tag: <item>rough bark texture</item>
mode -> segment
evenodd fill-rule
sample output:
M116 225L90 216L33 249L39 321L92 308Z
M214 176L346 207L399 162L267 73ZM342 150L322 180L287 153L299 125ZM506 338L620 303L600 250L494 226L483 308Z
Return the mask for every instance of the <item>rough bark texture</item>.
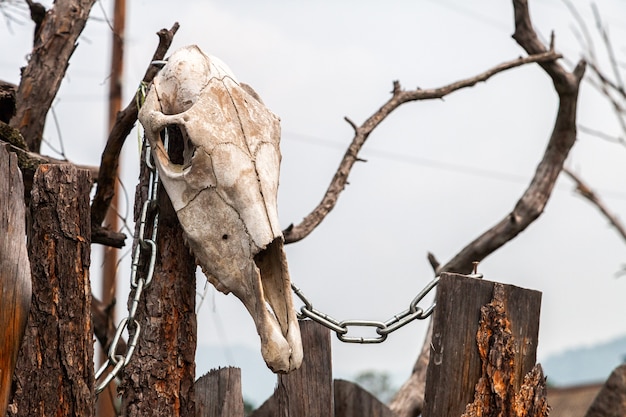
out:
M0 371L0 417L5 415L11 390L11 382L27 320L31 301L31 273L25 238L25 212L22 177L18 165L16 155L7 151L4 146L0 146L0 212Z
M539 292L467 277L462 275L443 273L438 287L437 304L433 319L433 335L425 396L424 417L460 416L467 404L474 400L476 386L476 398L482 401L488 401L489 406L484 406L485 416L499 415L490 413L495 409L508 410L514 405L514 394L521 389L524 375L531 371L535 363L539 323L539 313L541 296Z
M135 353L126 368L121 389L123 398L122 415L133 417L156 416L195 416L194 392L196 335L195 296L195 263L184 244L183 236L176 215L164 190L160 187L158 204L160 212L157 242L157 254L154 274L151 284L145 289L137 311L137 318L141 326L141 333ZM136 223L147 195L148 170L143 166L135 200L135 219Z
M340 380L335 380L334 385L335 417L395 417L395 414L384 404L371 394L356 384L348 381Z
M67 165L41 165L35 176L31 204L32 232L30 239L29 255L31 260L33 293L30 314L14 380L15 395L9 409L9 416L37 417L58 416L94 416L94 401L93 335L90 314L91 295L89 277L90 247L89 194L91 183L89 172Z
M621 417L626 415L626 364L623 364L614 370L609 377L604 386L598 394L584 417Z
M30 150L38 152L40 148L47 113L66 73L69 64L69 60L77 45L77 40L83 29L95 0L57 0L52 8L46 13L40 28L37 32L29 62L23 72L16 98L16 114L11 120L11 125L21 132Z
M258 409L250 417L272 417L303 416L320 417L333 416L333 408L332 363L330 341L330 331L311 320L299 321L304 352L304 358L301 368L284 375L278 375L278 385L273 395Z
M241 371L239 368L227 367L228 368L214 369L197 380L195 384L196 406L196 417L244 417L244 406L242 394L241 379Z
M475 389L473 402L467 405L462 417L502 416L521 417L546 417L548 413L545 379L540 365L535 365L529 373L520 382L519 364L533 360L535 355L524 356L529 345L524 343L520 346L513 334L505 303L512 294L506 295L504 287L495 283L493 299L490 303L482 307L480 324L476 337L481 364L481 374ZM536 337L530 344L531 350L536 348ZM516 326L520 326L519 321L523 317L517 317ZM539 329L534 324L531 319L531 328Z

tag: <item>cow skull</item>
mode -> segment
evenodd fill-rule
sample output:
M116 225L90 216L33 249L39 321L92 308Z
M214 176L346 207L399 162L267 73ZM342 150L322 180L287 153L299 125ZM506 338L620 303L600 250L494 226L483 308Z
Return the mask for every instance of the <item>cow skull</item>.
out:
M276 372L288 372L300 366L303 356L299 327L293 305L283 237L277 214L277 193L281 155L279 150L280 130L279 118L267 109L251 88L238 82L227 67L214 57L208 57L196 46L188 46L174 53L156 77L139 114L139 119L151 146L156 166L185 234L188 246L210 282L220 291L235 294L247 308L254 321L261 340L263 358L270 369ZM181 132L186 144L182 164L173 163L161 140L163 132L175 125Z

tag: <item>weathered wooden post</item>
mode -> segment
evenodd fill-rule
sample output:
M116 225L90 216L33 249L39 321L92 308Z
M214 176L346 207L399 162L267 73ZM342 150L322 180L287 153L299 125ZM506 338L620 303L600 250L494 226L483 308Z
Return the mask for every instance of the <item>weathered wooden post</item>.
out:
M25 220L24 187L16 155L7 151L4 146L0 146L0 182L0 417L5 415L10 395L12 379L28 316L31 300L31 274L25 237Z
M545 383L540 366L535 366L538 336L541 293L535 291L455 274L443 273L437 291L437 306L434 313L431 355L426 381L424 417L448 417L489 415L526 416L531 417L548 415L545 394Z
M91 318L91 292L89 278L91 232L90 221L89 194L91 180L89 172L69 165L41 165L35 174L30 206L32 225L29 248L32 276L33 295L30 313L14 379L16 389L8 414L12 416L95 416L94 397L93 334Z
M253 413L251 417L294 417L298 416L325 417L334 415L332 376L332 362L330 344L330 330L310 320L299 321L304 352L303 361L300 368L287 374L278 375L278 385L273 395L258 409Z
M196 406L196 417L244 417L244 407L242 394L241 377L241 369L233 367L227 367L212 370L197 380L195 384Z
M335 378L333 386L334 390L335 412L335 417L396 417L396 415L384 404L373 395L355 383Z

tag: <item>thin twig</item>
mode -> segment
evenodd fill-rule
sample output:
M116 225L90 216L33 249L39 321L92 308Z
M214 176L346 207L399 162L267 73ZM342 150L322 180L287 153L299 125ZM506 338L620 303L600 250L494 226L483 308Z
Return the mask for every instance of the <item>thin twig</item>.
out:
M618 66L611 40L608 34L608 29L601 19L599 11L596 5L593 2L591 6L599 33L600 32L604 44L606 48L609 59L617 84L622 92L624 90L624 86Z
M617 231L626 242L626 227L621 222L608 208L592 189L576 174L567 168L563 168L563 172L576 183L576 192L578 193L596 207L605 217L609 222Z
M589 135L594 136L612 143L620 144L621 145L626 146L626 138L619 136L613 136L601 131L579 124L577 129L581 132Z

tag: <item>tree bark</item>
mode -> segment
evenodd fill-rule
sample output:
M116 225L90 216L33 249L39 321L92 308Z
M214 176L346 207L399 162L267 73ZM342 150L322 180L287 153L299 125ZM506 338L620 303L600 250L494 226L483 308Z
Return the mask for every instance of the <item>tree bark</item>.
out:
M39 153L47 114L64 77L69 64L69 60L77 45L77 40L85 25L91 9L96 0L57 0L54 5L46 14L37 34L28 64L23 72L16 98L16 114L11 120L11 126L20 130L30 150Z
M89 192L91 185L89 172L69 165L41 165L35 175L31 203L32 233L30 240L29 254L31 261L33 295L28 323L14 381L15 395L9 409L9 416L37 417L58 416L91 416L95 414L94 395L93 333L90 312L91 294L89 278L90 252Z
M165 190L159 185L158 199L159 217L156 263L152 282L143 292L143 296L139 303L136 316L141 326L141 332L136 350L125 370L121 390L123 400L122 415L131 417L158 416L195 416L194 389L196 336L195 295L195 261L185 246L182 231ZM147 197L148 181L148 169L143 165L135 200L135 219L137 227L142 206Z
M11 391L11 382L16 364L29 312L31 300L31 272L25 239L26 228L25 223L26 215L23 194L23 182L15 154L7 152L4 146L0 146L0 179L0 208L0 245L0 417L5 415Z

